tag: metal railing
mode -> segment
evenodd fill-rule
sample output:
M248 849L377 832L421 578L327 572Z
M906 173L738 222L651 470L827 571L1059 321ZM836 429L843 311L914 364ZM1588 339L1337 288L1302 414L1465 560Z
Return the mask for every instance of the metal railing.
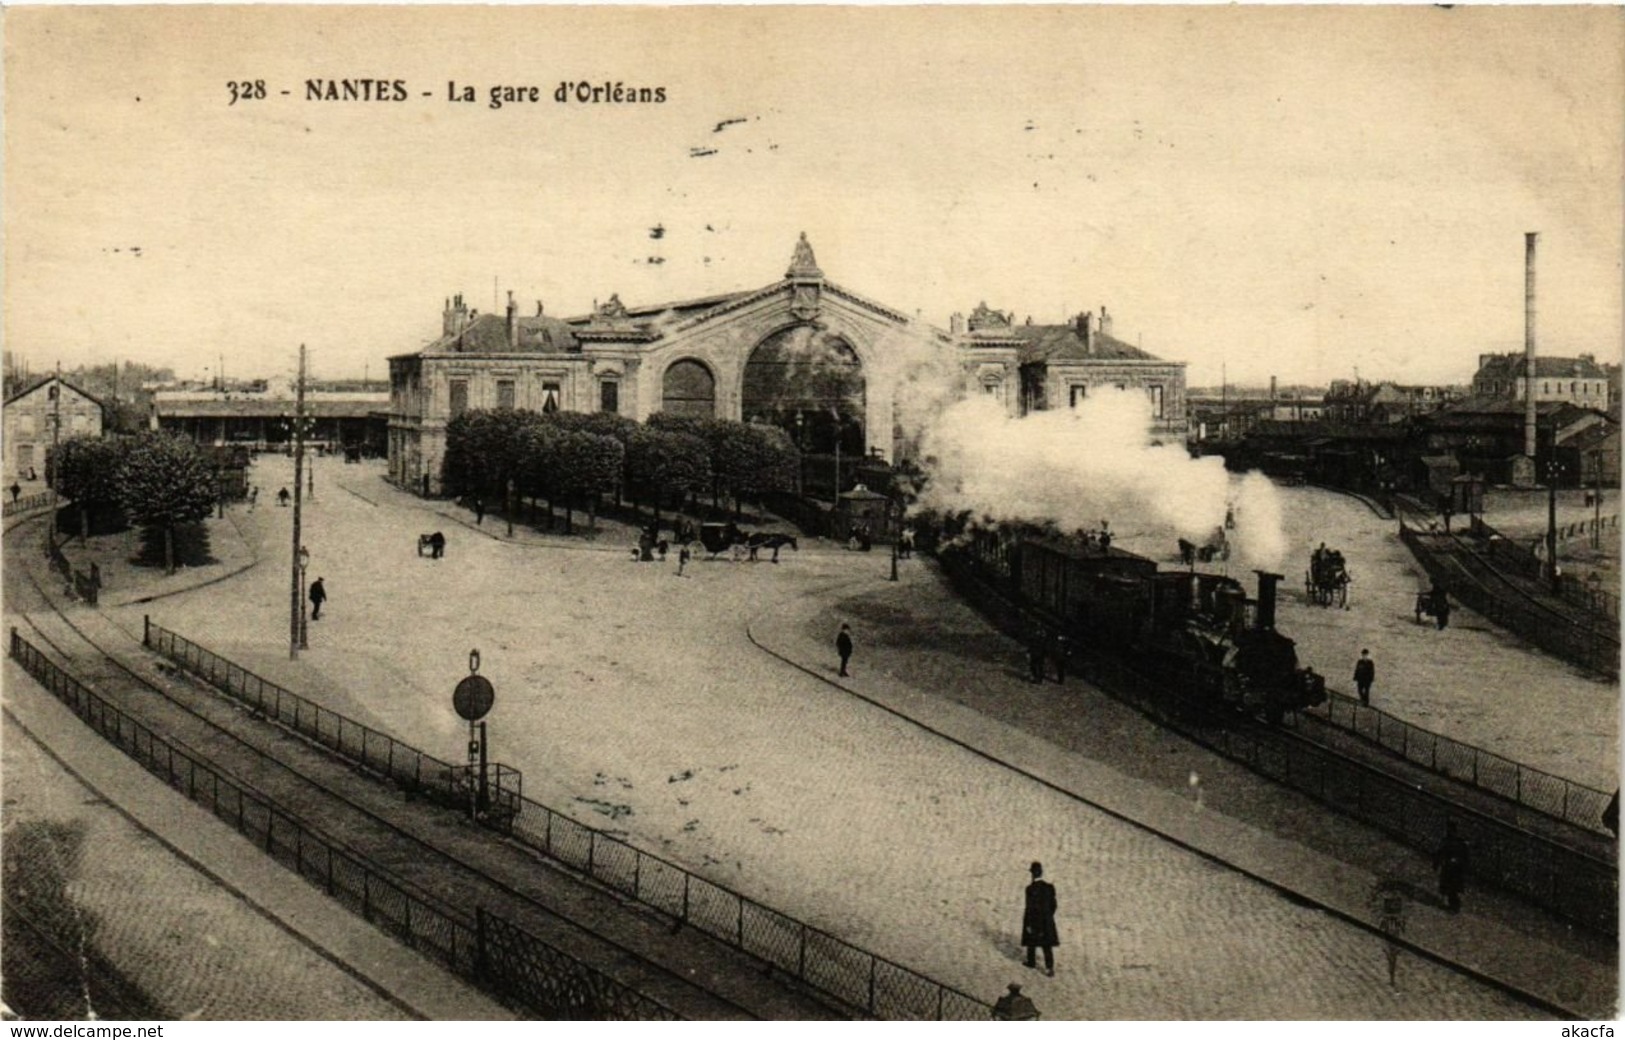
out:
M986 1002L846 942L522 796L514 816L504 819L505 831L524 844L637 901L762 960L845 1005L881 1019L916 1020L986 1020L991 1010ZM467 787L457 768L279 687L147 619L144 644L232 696L346 758L452 808L467 808Z
M307 824L291 812L214 767L199 754L153 731L69 675L11 628L10 656L91 728L167 784L235 828L273 858L373 925L472 982L522 1003L528 1009L548 1018L618 1020L676 1020L679 1016L664 1005L617 982L521 928L477 907L474 920L382 871L363 856Z
M1466 606L1500 626L1516 633L1545 650L1601 674L1619 675L1620 644L1616 627L1604 623L1599 614L1597 624L1588 626L1575 623L1532 601L1527 602L1500 595L1482 587L1476 580L1461 581L1466 572L1456 573L1451 568L1452 554L1435 552L1424 545L1418 533L1402 523L1398 534L1432 580L1444 586ZM1496 566L1524 566L1496 547L1503 543L1498 538L1490 550Z
M1461 836L1472 845L1472 877L1520 895L1566 919L1610 935L1617 934L1619 893L1617 869L1611 864L1458 805L1370 767L1283 733L1242 724L1176 693L1173 677L1149 675L1121 659L1093 652L1081 639L1075 660L1084 679L1156 721L1268 777L1381 830L1405 844L1431 853L1440 843L1447 821L1456 821ZM976 560L961 552L943 555L944 569L954 584L998 626L1019 637L1028 632L1034 607L1024 607L997 584L976 573Z
M1608 835L1602 819L1610 794L1422 728L1342 693L1328 690L1328 701L1319 709L1309 709L1327 724L1356 735L1412 763L1453 780L1484 790L1555 818ZM1296 718L1289 716L1288 722L1296 725Z
M49 490L26 496L22 496L15 500L5 499L3 505L3 511L0 516L9 517L47 507L51 504L52 494Z
M1479 518L1474 518L1471 527L1472 534L1485 541L1490 559L1496 567L1532 581L1545 581L1547 575L1544 535L1533 540L1534 550L1526 549ZM1561 575L1556 583L1558 597L1573 605L1600 615L1600 619L1616 626L1620 618L1618 595L1590 585L1571 575ZM1560 542L1595 531L1618 530L1618 515L1564 525L1557 530Z

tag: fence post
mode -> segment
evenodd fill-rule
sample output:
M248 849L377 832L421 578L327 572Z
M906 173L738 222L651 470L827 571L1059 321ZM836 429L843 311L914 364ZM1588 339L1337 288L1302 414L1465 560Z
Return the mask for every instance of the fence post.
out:
M743 949L743 931L744 901L744 897L736 897L737 902L736 935L736 945Z
M869 958L870 964L868 982L868 1000L867 1011L875 1013L876 997L876 958L871 954Z
M641 899L640 891L641 869L642 853L634 849L634 868L633 895L635 899Z
M804 922L800 928L800 935L798 953L798 960L797 977L805 980L805 973L807 942L807 934L808 930L807 926Z
M151 647L151 634L150 615L143 614L143 624L144 628L143 635L143 646Z
M586 872L589 878L593 876L595 853L595 848L596 830L589 830L589 846L586 869Z
M682 910L681 921L685 923L688 921L690 909L690 883L693 876L684 870L683 879Z

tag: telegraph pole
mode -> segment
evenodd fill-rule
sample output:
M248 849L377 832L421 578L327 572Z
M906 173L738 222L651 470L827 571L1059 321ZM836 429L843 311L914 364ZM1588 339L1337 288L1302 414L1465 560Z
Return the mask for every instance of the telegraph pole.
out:
M60 481L60 470L59 450L61 391L60 360L56 363L55 378L49 393L52 406L51 422L52 428L52 449L51 456L47 461L48 486L51 493L46 552L49 557L55 550L55 542L57 530L57 516L59 504L57 494L57 488Z
M304 435L304 407L306 360L306 347L301 343L300 348L294 424L294 459L293 506L290 594L290 660L297 660L300 643L300 625L303 596L300 565Z

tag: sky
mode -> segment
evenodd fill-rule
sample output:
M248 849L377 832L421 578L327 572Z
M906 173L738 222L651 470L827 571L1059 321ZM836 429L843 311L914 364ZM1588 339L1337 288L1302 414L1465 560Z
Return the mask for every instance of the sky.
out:
M763 286L780 278L803 231L830 281L939 326L981 303L1044 323L1107 306L1118 337L1188 366L1190 385L1367 378L1462 384L1485 352L1523 349L1524 232L1539 231L1537 340L1543 354L1621 355L1625 11L1615 7L707 8L259 7L10 8L5 11L4 344L35 368L126 359L173 366L181 376L281 376L306 343L317 377L382 376L387 356L419 349L438 334L443 300L458 291L482 311L513 291L524 313L581 314L612 293L637 306ZM403 80L405 101L308 101L307 80ZM662 103L557 103L561 82L664 88ZM497 85L537 87L540 100L489 106ZM230 82L265 83L267 96L230 103ZM449 101L450 84L475 88L475 103Z

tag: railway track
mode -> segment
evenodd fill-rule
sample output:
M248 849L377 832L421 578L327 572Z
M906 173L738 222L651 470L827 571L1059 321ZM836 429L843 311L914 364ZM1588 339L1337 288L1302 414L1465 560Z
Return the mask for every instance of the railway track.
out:
M25 563L31 598L44 606L15 616L21 634L53 661L118 708L308 825L328 842L363 860L419 899L473 924L479 908L496 914L684 1019L738 1020L763 1017L732 981L762 972L760 963L691 934L685 941L707 944L708 950L679 969L658 963L612 936L628 931L670 934L670 923L564 872L526 851L443 811L424 807L402 814L400 793L358 773L328 752L262 720L212 690L141 653L118 651L121 634L98 612L65 612ZM840 1017L840 1013L799 991L791 998L805 1017ZM574 891L566 906L559 903L559 891Z

